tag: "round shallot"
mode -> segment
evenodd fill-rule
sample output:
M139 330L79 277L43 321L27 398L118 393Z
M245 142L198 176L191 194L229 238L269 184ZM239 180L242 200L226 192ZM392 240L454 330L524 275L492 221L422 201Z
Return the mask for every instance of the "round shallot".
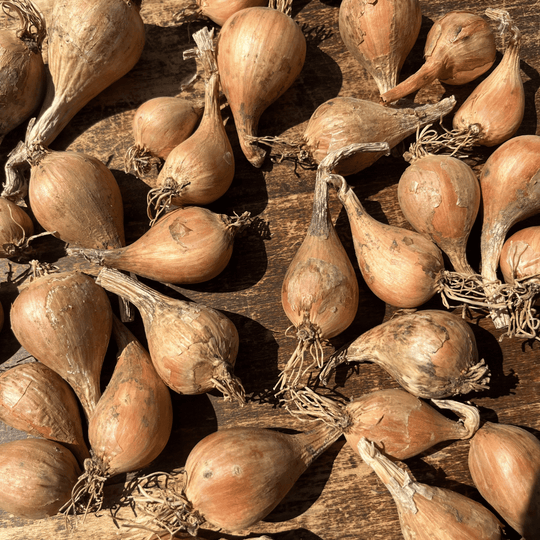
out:
M29 438L0 444L0 509L16 516L29 519L42 519L46 517L56 515L61 508L70 498L72 489L75 484L80 473L80 469L76 459L70 451L59 443L45 439Z
M339 32L344 43L353 56L374 79L381 94L396 86L399 73L407 56L413 47L419 35L422 18L419 0L379 0L375 2L367 2L363 0L345 0L340 3L339 14Z
M403 390L395 389L378 390L363 395L344 404L332 399L317 394L309 388L292 392L291 401L297 409L292 409L287 405L289 411L296 418L322 421L341 430L350 446L357 452L357 445L361 437L369 438L386 456L401 460L416 456L441 442L459 439L470 439L478 429L480 422L480 414L475 407L450 400L432 400L439 408L451 410L460 417L460 421L454 422L420 399Z
M81 403L87 419L91 417L101 395L100 386L100 378L102 366L108 346L112 327L112 309L106 292L90 277L77 271L69 271L42 275L30 283L17 296L11 307L10 317L12 330L20 344L34 357L57 373L70 384Z
M500 268L504 278L505 282L516 287L518 282L522 281L526 283L537 282L540 275L540 226L532 226L526 227L512 234L504 243L501 252L500 261Z
M0 32L0 102L2 106L0 114L0 144L6 134L29 118L34 111L39 107L45 94L46 82L45 68L41 52L43 40L46 36L45 20L37 7L29 0L1 0L0 5L4 12L10 17L14 17L13 13L19 16L19 30L3 28Z
M483 359L479 361L476 340L473 332L468 323L458 316L444 310L425 310L398 315L360 335L355 341L333 354L320 375L320 379L326 384L330 373L338 365L344 362L367 361L375 363L384 369L404 388L418 397L439 399L486 389L489 381L489 371Z
M221 391L226 399L234 399L241 404L245 402L244 390L240 381L232 372L238 351L239 341L237 329L230 319L218 311L198 303L185 301L171 298L115 270L103 268L98 275L96 282L107 290L122 297L129 299L141 312L150 354L156 370L168 387L179 393L192 395L208 392L216 388Z
M428 85L437 79L446 84L455 85L461 85L472 81L490 69L495 60L497 51L494 34L491 30L488 22L482 17L466 10L456 10L447 13L434 23L427 36L424 50L425 62L419 70L404 81L381 95L381 103L388 104L394 102Z
M24 431L36 437L41 437L61 443L72 452L82 466L84 460L89 457L89 453L83 432L83 428L79 411L79 403L73 391L66 381L54 371L40 362L31 362L12 367L0 375L0 420L16 429Z
M265 6L269 4L269 0L196 0L174 16L175 20L179 22L189 21L194 19L196 20L202 17L207 17L219 26L223 26L227 19L237 12L248 7Z
M23 208L7 199L0 197L0 258L8 258L17 257L29 252L29 248L28 243L32 236L34 231L33 221Z

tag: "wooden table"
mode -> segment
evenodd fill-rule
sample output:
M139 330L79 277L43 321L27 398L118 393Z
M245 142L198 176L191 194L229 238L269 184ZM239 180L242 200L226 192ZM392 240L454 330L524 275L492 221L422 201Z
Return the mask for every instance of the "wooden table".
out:
M290 324L281 307L280 292L284 273L305 235L311 212L315 171L298 167L288 160L277 164L268 159L260 170L251 166L241 153L232 119L226 129L233 145L237 167L232 188L210 209L230 215L247 211L268 225L265 230L240 236L236 240L233 257L225 271L211 281L196 286L172 288L147 280L143 281L170 296L194 300L224 311L238 327L241 343L235 372L242 380L250 401L242 408L223 401L219 394L191 396L174 395L174 426L169 445L147 472L181 466L193 445L204 436L226 426L253 426L303 431L309 424L300 423L274 401L269 391L296 345L295 338L284 334ZM182 0L145 0L141 13L146 26L147 41L142 57L133 70L85 106L50 147L83 151L104 161L116 177L124 198L127 242L132 242L147 230L146 203L147 184L123 171L123 156L132 141L131 123L135 109L146 100L159 95L176 95L195 70L194 60L183 61L181 52L193 46L189 35L207 23L175 24L173 15L188 3ZM401 539L397 510L386 488L341 438L309 468L279 506L262 522L240 536L201 529L200 536L208 539L249 537L267 533L277 540ZM310 32L306 63L297 81L260 119L259 134L291 138L300 136L316 106L337 95L378 100L376 84L352 58L339 37L337 0L294 0L293 17ZM481 357L489 364L492 374L490 390L464 397L479 407L483 419L519 425L539 436L540 406L539 344L501 338L488 317L471 320ZM401 72L402 79L421 67L424 42L432 22L451 9L469 9L481 15L488 6L508 10L523 34L521 65L526 94L526 113L518 134L540 134L537 123L540 58L540 23L537 4L530 1L508 2L421 0L423 16L420 36ZM409 228L400 211L396 194L398 181L407 164L400 155L391 155L348 179L372 217L384 222ZM441 444L405 463L420 482L453 489L474 499L482 500L474 487L467 466L468 441ZM105 511L98 517L91 515L73 531L66 531L63 517L30 522L0 512L0 540L117 538L119 530ZM357 267L347 217L333 191L330 202L338 233L355 266L361 288L359 313L347 331L332 340L325 350L331 352L392 315L395 310L378 299L367 288ZM331 383L340 394L350 399L372 390L398 387L397 383L375 364L364 364L354 370L340 369ZM92 265L65 255L63 242L49 236L35 240L36 258L64 269L77 268L96 273ZM12 261L1 260L0 300L7 315L20 285L15 279L29 267ZM28 354L16 342L7 321L0 335L0 372L28 359ZM456 88L435 82L413 96L417 103L434 102L453 94L460 104L474 88L478 81ZM17 141L23 139L26 126L19 127L3 141L0 151L2 165ZM478 267L480 223L476 224L469 242L469 260L474 267ZM23 438L27 435L0 424L0 442ZM471 163L477 174L493 149L480 149ZM110 482L109 491L117 494L127 477L121 476ZM104 366L103 385L114 368L114 353ZM53 0L35 0L48 18ZM144 341L139 317L129 327ZM443 308L440 299L436 298L421 308ZM509 529L506 538L516 539L520 536ZM535 217L519 225L540 224ZM397 149L404 152L413 138Z

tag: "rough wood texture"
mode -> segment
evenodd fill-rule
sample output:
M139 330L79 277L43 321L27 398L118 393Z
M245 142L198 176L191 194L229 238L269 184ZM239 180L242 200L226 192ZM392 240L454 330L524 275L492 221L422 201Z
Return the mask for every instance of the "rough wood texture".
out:
M288 266L303 238L310 220L315 171L297 167L290 161L274 163L267 159L261 170L253 168L241 154L232 119L226 124L238 166L231 190L210 208L228 215L250 211L260 224L236 239L233 257L225 271L212 281L195 286L174 288L144 280L166 294L202 302L225 312L237 326L241 341L236 372L243 382L250 401L244 409L223 401L218 393L191 397L174 395L174 424L172 438L162 455L145 472L181 467L194 444L207 434L225 426L250 425L280 429L301 430L309 428L273 402L270 391L296 344L294 336L285 334L290 324L283 312L280 299L281 282ZM131 121L136 108L151 97L176 94L195 72L194 60L182 60L182 52L194 45L189 35L207 23L175 24L173 15L188 4L187 0L145 0L141 13L146 25L147 40L143 55L133 70L79 111L51 148L83 151L101 159L113 171L124 197L127 242L135 240L147 229L146 204L147 185L122 170L125 151L132 144ZM341 438L305 473L282 503L262 522L240 536L202 529L200 536L209 540L270 534L276 540L402 539L396 508L386 489ZM374 82L344 48L337 26L339 4L338 0L294 0L292 13L309 38L306 63L297 81L260 119L259 134L291 138L300 137L313 110L324 101L339 95L378 100L378 91ZM503 338L487 317L472 321L481 357L489 364L492 374L491 390L464 397L478 406L484 420L517 424L540 436L540 404L539 345ZM539 133L537 121L540 56L539 6L532 1L421 1L423 16L420 36L402 70L401 80L420 68L425 37L434 20L452 9L469 9L481 15L487 7L507 9L523 33L521 68L527 94L525 119L517 135ZM368 212L381 221L407 227L396 198L398 178L407 165L399 153L394 153L349 179ZM63 516L31 523L0 512L0 539L9 540L109 539L118 537L120 531L106 510L98 516L90 515L73 530L67 529ZM453 489L480 501L467 468L468 441L441 444L417 458L407 460L407 466L419 481ZM391 316L394 310L377 299L365 286L356 264L347 218L331 190L330 203L338 232L355 265L362 295L356 320L346 332L332 340L325 351L330 352ZM7 318L0 336L0 371L29 358L12 336L7 315L28 264L1 260L0 299ZM348 399L376 389L398 387L377 365L365 364L352 369L339 369L331 382L337 392ZM51 236L35 240L35 258L65 268L78 268L95 274L96 268L82 260L66 257L63 243ZM436 82L414 95L417 103L433 102L454 94L460 105L477 82L460 87L445 86ZM0 147L1 164L26 130L25 124L6 137ZM479 226L478 222L469 241L470 264L477 269L479 260ZM27 436L0 424L0 442ZM479 150L471 164L477 173L492 149ZM111 481L108 492L114 501L126 479L122 476ZM103 385L107 382L114 365L114 348L104 366ZM139 316L129 327L141 340L145 340ZM53 0L35 0L47 17ZM443 307L438 298L423 307ZM506 538L516 540L520 536L508 529ZM121 509L119 516L131 517L129 509ZM520 224L538 224L537 217ZM193 90L200 96L200 84Z

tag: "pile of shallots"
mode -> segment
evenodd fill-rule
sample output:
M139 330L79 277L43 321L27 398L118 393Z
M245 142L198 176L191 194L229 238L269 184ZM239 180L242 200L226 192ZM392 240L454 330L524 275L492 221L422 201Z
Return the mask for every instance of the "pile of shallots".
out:
M520 69L521 32L506 10L451 10L435 20L426 37L422 66L400 82L400 71L419 38L422 16L420 0L344 0L336 11L341 44L379 88L377 101L337 95L315 106L299 140L259 135L260 118L298 81L309 53L305 31L292 16L291 0L200 0L181 9L173 19L179 24L197 21L209 24L190 35L192 48L182 51L184 61L194 60L204 96L190 94L189 85L176 95L153 97L134 110L130 147L122 157L126 173L148 185L145 232L128 244L122 190L111 168L88 151L51 149L55 139L84 106L137 65L148 41L139 0L56 0L47 20L31 0L0 0L4 14L16 20L19 28L0 31L0 141L26 122L26 136L9 150L0 205L0 257L29 267L7 314L0 308L0 330L8 319L12 334L32 359L0 373L0 421L30 437L0 444L0 509L21 518L41 519L60 514L79 520L119 504L107 491L109 481L129 473L132 480L121 502L133 511L119 526L123 539L138 531L149 539L185 534L200 538L206 529L244 536L276 508L317 458L343 436L356 461L369 465L394 499L405 540L498 540L509 527L528 540L540 539L540 440L525 427L485 420L470 395L489 389L494 367L479 352L469 310L479 311L509 338L540 341L540 322L534 309L539 295L540 227L524 227L508 237L514 225L540 213L540 135L516 135L525 115L525 94ZM277 306L288 320L297 345L268 390L274 405L284 407L295 421L313 424L292 434L255 423L216 429L187 449L170 449L174 420L184 412L174 407L175 396L213 395L239 412L255 406L251 387L246 389L234 369L241 344L239 329L223 309L175 296L176 286L206 285L228 267L237 235L255 230L250 212L228 215L213 210L233 185L239 158L258 170L290 159L303 168L316 169L310 225L284 270ZM384 223L368 214L354 176L391 153L408 163L397 183L397 204L410 228ZM455 491L415 480L411 462L400 463L457 440L469 440L468 471L478 494L475 500ZM353 396L340 396L329 387L344 366L369 362L383 369L396 385ZM357 318L361 299L360 274L370 292L394 310L394 314L328 355L329 340L344 333ZM452 88L483 77L458 109L454 95L421 106L410 97L436 80ZM45 235L64 242L69 269L34 259L33 246ZM353 258L344 247L328 202L335 196L350 227ZM188 456L179 469L150 470L165 449ZM478 270L468 261L469 238L476 222L481 226ZM466 158L480 146L493 149L477 175ZM498 60L496 43L501 35L505 45ZM441 309L425 306L438 295ZM47 43L47 69L41 52ZM363 479L378 487L372 474ZM129 326L140 321L140 334ZM237 146L229 139L234 128ZM442 126L451 117L451 130Z

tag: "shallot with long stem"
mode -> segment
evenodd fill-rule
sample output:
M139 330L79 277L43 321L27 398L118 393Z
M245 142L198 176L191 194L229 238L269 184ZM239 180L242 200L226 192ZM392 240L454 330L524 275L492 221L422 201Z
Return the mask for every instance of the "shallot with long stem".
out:
M454 422L420 399L403 390L396 389L380 390L367 393L344 404L336 400L319 395L309 388L297 391L293 390L287 404L287 408L294 417L303 420L320 421L342 430L347 441L356 453L360 438L365 437L374 443L386 455L394 459L406 459L417 455L444 441L471 438L480 426L480 415L476 407L451 400L431 400L438 408L451 410L461 418L458 422Z
M245 392L240 380L232 373L239 347L239 339L237 329L230 319L218 311L199 303L185 301L169 297L115 270L105 268L100 271L96 282L110 292L129 299L139 310L143 320L149 351L156 370L167 386L178 393L191 395L204 393L216 389L222 392L225 398L243 404L245 400Z
M404 388L418 397L439 399L486 389L489 381L489 370L484 361L480 360L475 336L468 323L458 316L444 310L425 310L398 315L362 334L353 342L334 353L320 375L321 381L326 384L330 374L338 365L344 362L367 361L375 363L384 369Z
M156 185L148 194L148 214L154 224L160 214L171 206L207 205L221 197L231 185L235 171L235 161L231 145L222 120L219 93L220 78L216 61L213 42L213 31L203 28L192 36L197 45L195 53L203 65L205 81L205 97L204 114L196 131L187 139L171 150L156 180Z
M479 503L457 492L417 482L404 470L377 450L374 444L362 437L358 443L358 451L363 460L372 468L391 494L397 507L402 531L405 540L431 540L435 537L439 540L500 540L502 536L502 524L492 512Z
M155 529L156 522L169 531L187 531L194 536L200 526L206 523L230 533L247 529L268 515L281 501L306 469L340 437L341 431L323 424L312 430L295 434L287 434L269 429L253 427L235 427L222 429L205 437L191 451L182 470L176 473L156 473L147 477L147 485L140 485L140 495L134 497L138 514L147 513Z
M381 94L381 103L389 104L426 86L437 79L446 84L455 85L462 85L474 80L492 67L496 57L496 48L495 37L487 21L481 16L466 10L456 10L447 13L435 22L427 36L424 50L425 62L417 72L393 88Z

